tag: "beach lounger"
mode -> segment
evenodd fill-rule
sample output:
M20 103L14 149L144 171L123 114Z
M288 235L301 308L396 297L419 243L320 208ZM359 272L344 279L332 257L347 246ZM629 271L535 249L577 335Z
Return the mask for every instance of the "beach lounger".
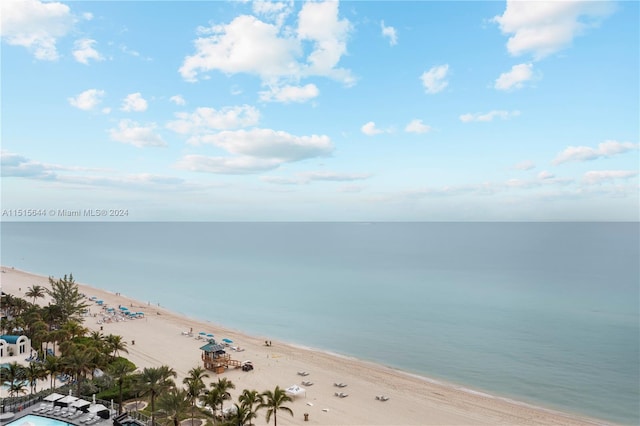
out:
M91 414L87 414L86 416L79 420L81 424L82 423L86 423L89 421L93 420L96 416L95 414L89 413Z
M62 407L59 411L57 415L57 416L61 417L65 417L67 414L69 410L69 408L67 407Z
M76 419L80 417L84 414L85 414L82 410L78 409L74 413L69 416L69 419Z
M39 413L49 408L49 404L45 403L41 403L41 404L33 409L32 412L37 413Z
M302 381L301 384L305 386L310 386L314 384L313 382L309 381Z
M341 383L334 383L334 386L338 387L343 388L347 386L346 384L339 382Z
M337 392L333 394L335 395L333 396L336 396L342 398L346 397L349 395L342 392Z
M389 397L382 395L378 395L380 396L376 396L376 400L383 401L388 401L389 399Z
M308 376L309 374L308 372L304 371L299 371L297 374L301 376Z

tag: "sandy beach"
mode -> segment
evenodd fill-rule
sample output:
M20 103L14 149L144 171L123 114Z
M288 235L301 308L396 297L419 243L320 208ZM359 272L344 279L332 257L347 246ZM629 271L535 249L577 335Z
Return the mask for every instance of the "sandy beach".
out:
M278 416L279 424L332 425L557 425L601 424L606 422L558 412L488 395L482 392L471 392L454 385L429 380L383 366L272 340L269 336L251 336L224 328L221 324L197 320L178 315L161 307L128 298L125 289L117 289L115 282L113 292L103 290L78 282L81 291L88 297L95 296L117 312L120 305L132 310L144 312L144 318L105 321L105 309L91 301L91 314L85 318L84 327L122 336L128 345L128 358L140 368L170 365L179 374L176 383L180 384L191 368L202 365L200 348L207 342L200 337L200 332L215 334L215 340L229 339L234 342L230 345L242 351L229 350L232 358L240 361L251 360L256 369L249 372L231 368L218 376L212 371L205 383L216 381L218 377L228 377L237 387L231 391L234 401L243 389L272 390L278 384L282 389L296 384L306 389L306 393L287 405L295 412L293 418L284 413ZM3 292L25 298L24 294L33 284L49 287L47 278L3 266L0 278ZM265 424L264 413L260 413L256 425ZM335 392L343 392L349 395L343 398L335 396ZM375 398L380 395L389 396L386 402ZM334 385L341 382L348 386L339 388ZM310 386L301 385L303 381L313 382ZM309 372L307 376L298 375L301 371ZM271 340L271 346L265 346L265 341ZM308 413L308 421L304 421L304 413ZM222 317L215 321L225 322ZM6 358L2 362L12 361Z

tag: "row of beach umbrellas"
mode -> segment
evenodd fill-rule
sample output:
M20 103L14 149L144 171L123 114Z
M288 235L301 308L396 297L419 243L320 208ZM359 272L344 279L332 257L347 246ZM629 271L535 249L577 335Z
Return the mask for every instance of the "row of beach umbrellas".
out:
M201 331L199 334L201 336L209 338L213 338L214 336L214 334ZM233 341L231 339L225 338L221 340L226 343L233 343Z

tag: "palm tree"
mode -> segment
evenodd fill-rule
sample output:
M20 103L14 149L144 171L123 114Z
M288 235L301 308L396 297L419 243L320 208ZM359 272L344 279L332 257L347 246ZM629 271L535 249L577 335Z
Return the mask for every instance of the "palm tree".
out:
M192 423L193 423L195 404L199 396L206 387L204 383L204 378L208 378L207 370L200 366L192 368L189 372L189 375L183 379L183 383L187 386L187 391L191 404Z
M71 374L76 381L77 387L77 395L81 395L81 385L83 380L88 372L93 370L95 366L93 361L94 357L94 352L91 348L87 348L76 344L69 352L62 356L62 364L65 370Z
M24 368L25 379L30 383L30 388L31 394L37 392L37 381L47 375L46 371L42 365L42 364L35 362L30 362L28 366Z
M105 337L106 346L109 348L111 356L115 358L115 357L119 356L119 352L121 351L128 354L128 350L126 349L127 343L123 340L122 336L110 334Z
M75 320L70 320L65 323L61 328L66 331L67 335L72 339L76 337L81 337L85 335L89 330L81 325L81 323Z
M249 420L249 425L252 426L252 419L257 417L256 410L253 405L258 406L263 403L263 396L256 390L252 390L244 389L242 393L239 397L239 401L242 407L247 408L248 412L245 421Z
M121 358L109 365L108 369L108 373L117 381L118 387L118 414L122 414L122 410L123 388L124 382L129 375L135 371L136 367L133 363L125 359Z
M47 355L44 360L44 368L46 372L50 375L50 388L55 390L56 378L57 374L62 371L62 364L60 358L52 355Z
M285 391L278 386L277 385L274 391L267 391L263 392L264 402L259 405L257 409L263 408L267 408L266 421L268 424L272 415L273 415L274 421L274 426L277 426L277 411L280 410L290 413L293 417L293 411L289 408L282 405L293 400L288 396Z
M173 388L166 392L162 393L158 399L158 404L159 410L172 420L174 426L179 426L180 419L186 416L190 406L190 399L186 390Z
M214 388L206 393L200 397L201 401L205 406L210 408L212 413L215 425L217 418L217 408L220 403L222 396L219 391ZM213 388L213 383L211 385Z
M44 287L39 285L34 285L31 287L29 287L25 293L25 296L29 297L33 299L33 304L35 304L36 299L39 298L44 298L46 293L46 291Z
M251 411L249 407L242 405L234 404L235 408L235 412L230 420L230 424L240 426L245 426L247 423L251 424Z
M151 423L153 426L155 419L155 401L157 396L163 392L175 387L175 384L171 377L177 377L176 371L167 366L163 366L155 368L145 368L138 377L138 386L141 390L143 394L150 394L151 404Z
M14 361L15 362L0 366L0 383L8 385L9 396L13 396L22 393L26 393L24 383L26 379L25 370L23 366Z
M225 377L218 379L218 382L211 383L210 385L213 389L214 392L218 394L219 399L218 401L220 405L220 411L222 415L223 410L223 406L224 400L232 398L228 391L231 389L235 389L235 385L231 381Z

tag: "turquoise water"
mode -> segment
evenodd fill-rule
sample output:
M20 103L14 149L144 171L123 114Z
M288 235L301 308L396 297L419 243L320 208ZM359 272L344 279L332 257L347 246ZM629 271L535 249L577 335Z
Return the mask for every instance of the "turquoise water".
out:
M190 316L221 324L267 338L283 340L390 365L409 372L540 405L626 424L640 424L639 257L639 224L633 223L92 223L3 223L1 263L45 275L61 276L72 272L78 281L167 307Z
M11 422L5 424L5 426L19 426L25 423L30 423L30 426L65 426L69 424L66 422L53 419L30 414L22 417Z

